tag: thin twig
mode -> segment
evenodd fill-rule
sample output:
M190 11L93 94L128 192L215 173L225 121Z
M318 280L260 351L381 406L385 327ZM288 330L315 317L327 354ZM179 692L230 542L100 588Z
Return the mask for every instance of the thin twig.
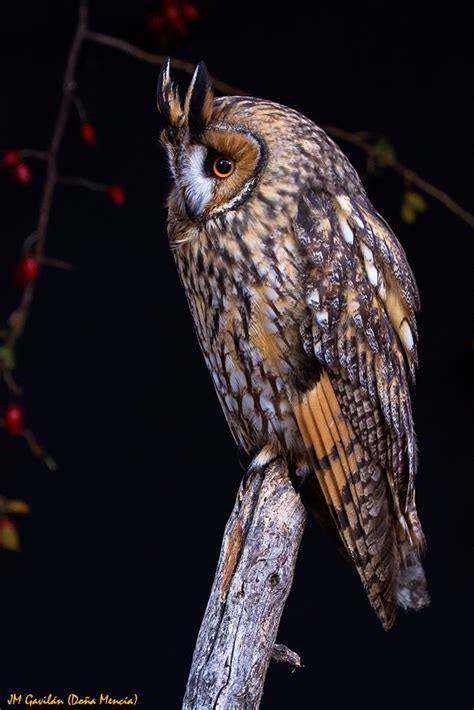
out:
M22 393L22 389L15 380L11 371L5 367L1 367L1 373L5 384L10 394L15 397L19 397Z
M43 161L47 161L48 157L47 151L41 151L34 149L23 149L19 151L21 156L25 158L31 158Z
M57 463L53 458L38 441L34 433L28 429L23 429L22 434L32 454L37 458L41 459L50 471L57 471L58 467Z
M70 272L74 271L76 267L72 263L56 258L43 256L41 262L42 265Z
M398 159L393 158L387 167L389 167L403 178L406 183L416 186L417 188L443 204L449 210L474 229L474 215L466 210L456 202L445 192L436 187L427 181L415 172L403 164ZM338 138L357 147L364 152L370 157L376 155L376 146L365 139L366 134L358 132L352 132L333 126L324 126L324 130L333 137Z
M271 657L273 661L286 663L294 667L294 669L303 667L301 661L301 657L295 652L290 649L286 646L282 644L274 644L274 645Z
M38 216L37 225L35 229L36 237L34 252L36 258L41 265L44 256L47 230L57 181L57 157L62 141L71 103L71 96L74 88L76 68L81 47L87 31L88 11L88 0L80 0L78 22L69 52L63 82L61 101L56 119L50 144L47 153L47 161L46 176ZM7 343L12 347L23 332L29 313L35 288L35 281L25 287L20 304L10 316L9 321L10 331Z
M151 53L133 45L122 39L105 34L94 32L89 30L86 33L85 39L107 46L115 48L128 54L139 60L155 65L161 66L166 62L167 56L159 54ZM244 96L249 96L247 92L219 79L212 78L212 83L215 89L224 94ZM188 74L192 75L195 70L195 65L191 62L185 60L173 58L173 67Z
M407 182L413 185L426 194L440 202L449 210L474 229L474 216L462 207L445 192L436 187L399 161L394 159L389 166ZM122 39L102 33L87 31L85 39L120 50L139 60L155 65L161 66L166 62L167 56L149 52L135 46ZM330 135L355 145L369 155L373 154L374 146L364 140L359 133L354 133L332 126L326 126L325 129ZM212 83L215 89L224 94L230 95L249 96L247 92L217 78L212 78ZM194 74L195 66L192 62L180 59L173 59L173 67L190 75Z
M76 109L79 119L81 123L85 123L87 120L87 115L83 101L80 98L76 93L71 93L71 99Z
M57 179L58 184L73 186L79 186L94 191L98 191L102 192L106 191L108 186L106 184L93 181L89 179L76 176L62 176Z

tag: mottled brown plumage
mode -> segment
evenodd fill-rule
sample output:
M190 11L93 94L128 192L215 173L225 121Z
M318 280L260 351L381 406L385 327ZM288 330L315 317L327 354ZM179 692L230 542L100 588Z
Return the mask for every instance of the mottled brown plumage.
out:
M385 628L392 626L397 605L418 609L427 603L425 580L419 557L424 543L414 501L416 450L408 384L416 365L416 325L414 313L420 307L416 285L402 248L385 222L372 206L357 175L339 148L311 121L295 111L271 102L237 96L213 99L205 67L199 64L182 107L170 79L168 63L161 73L158 88L158 105L167 125L162 134L174 180L168 203L168 230L179 273L188 298L199 341L225 415L237 443L260 465L278 455L286 458L305 501L318 519L336 532L359 573L371 603ZM231 171L227 178L217 177L214 166L220 158Z

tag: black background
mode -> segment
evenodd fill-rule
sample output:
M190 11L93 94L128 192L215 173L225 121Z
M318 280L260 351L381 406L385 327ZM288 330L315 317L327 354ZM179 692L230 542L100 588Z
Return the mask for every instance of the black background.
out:
M2 494L30 501L33 513L21 523L22 552L0 554L0 706L11 692L140 695L140 708L179 708L195 640L213 576L223 529L241 477L235 450L194 337L193 328L167 245L163 204L169 179L157 142L159 123L154 103L157 69L110 49L87 44L81 58L78 89L99 136L95 151L79 144L77 117L72 114L60 160L61 172L126 185L127 205L115 208L103 195L65 186L57 190L46 252L76 264L73 274L47 268L42 272L30 321L19 351L18 379L23 383L27 422L61 464L54 475L33 459L23 444L0 433ZM400 614L395 629L385 634L371 611L357 578L313 523L308 526L278 639L301 653L305 669L294 673L282 666L270 668L262 708L442 710L470 708L468 631L469 608L468 431L470 229L434 202L414 227L401 224L399 213L402 185L390 175L368 185L370 197L399 234L417 278L422 295L420 372L413 399L420 449L418 499L429 547L425 561L433 604L421 614ZM200 3L201 19L171 51L179 57L206 61L211 72L256 94L288 104L322 123L383 132L391 138L401 159L466 205L470 196L470 130L467 20L434 6L417 16L413 7L331 3L270 5L248 3ZM75 23L75 2L34 0L0 5L0 147L46 147L56 111L64 61ZM25 189L0 173L0 309L3 322L18 299L11 277L24 239L33 229L43 176L43 165L32 162L33 180ZM94 0L90 14L93 28L157 49L142 27L151 2ZM360 156L348 149L349 156L361 167Z

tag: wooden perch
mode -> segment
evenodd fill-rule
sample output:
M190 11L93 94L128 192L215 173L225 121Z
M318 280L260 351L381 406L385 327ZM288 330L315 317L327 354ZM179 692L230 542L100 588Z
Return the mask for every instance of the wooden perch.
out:
M297 555L306 520L306 511L291 483L283 460L277 459L268 465L264 472L256 471L241 485L234 508L226 526L215 578L195 649L182 710L230 710L243 709L254 710L259 707L268 666L272 657L299 667L301 663L298 655L281 645L274 645L282 612L291 587Z

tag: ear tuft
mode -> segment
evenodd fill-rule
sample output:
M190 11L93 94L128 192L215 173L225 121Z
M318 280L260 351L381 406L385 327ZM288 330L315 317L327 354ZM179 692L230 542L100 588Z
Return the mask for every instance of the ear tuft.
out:
M200 132L209 121L212 113L213 92L211 83L205 63L201 61L196 68L186 95L185 104L185 113L190 131L195 132Z
M171 126L178 126L182 117L182 107L176 90L170 76L170 59L168 56L159 74L157 86L157 106L165 122Z

